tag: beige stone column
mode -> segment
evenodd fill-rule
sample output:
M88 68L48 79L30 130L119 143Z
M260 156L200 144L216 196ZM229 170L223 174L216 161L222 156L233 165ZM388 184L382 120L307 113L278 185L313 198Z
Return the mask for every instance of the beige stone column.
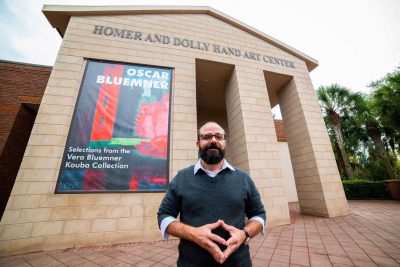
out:
M288 202L279 163L278 149L273 119L264 80L263 72L259 70L246 68L237 66L232 75L227 85L225 94L229 129L230 137L229 135L228 149L230 149L230 158L234 165L248 171L255 183L258 189L267 212L267 222L269 226L286 224L290 223L290 218L288 208Z
M178 67L174 70L174 81L172 90L171 107L170 144L170 182L179 170L194 164L197 160L197 150L196 146L197 134L197 118L196 95L196 75L194 59L192 64L186 64L184 68Z
M301 213L327 217L331 217L349 214L347 202L336 164L331 145L316 96L308 74L304 76L292 78L289 83L278 92L278 96L286 134L288 138L288 143L298 195Z

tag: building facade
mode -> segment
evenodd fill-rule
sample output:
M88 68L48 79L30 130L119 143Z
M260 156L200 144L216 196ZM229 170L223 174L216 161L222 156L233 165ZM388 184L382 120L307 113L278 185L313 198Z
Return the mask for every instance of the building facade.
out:
M50 76L16 180L0 224L0 247L1 255L43 250L161 239L156 219L156 213L165 190L163 182L173 178L178 170L194 163L198 159L195 144L197 128L208 120L218 121L228 132L227 158L230 163L249 172L259 190L267 212L269 226L289 224L288 192L285 188L281 164L285 164L280 155L271 108L280 103L301 213L330 217L348 215L348 207L329 139L309 74L318 64L314 59L214 9L205 7L106 7L44 6L43 13L64 39ZM161 170L147 174L147 185L132 174L124 184L115 183L123 174L125 162L109 164L111 169L120 168L119 176L107 171L99 180L97 170L86 171L78 184L73 178L83 172L68 158L83 157L79 152L81 147L72 145L88 136L91 142L85 151L104 151L98 145L105 145L104 136L108 136L107 145L136 146L135 158L151 157L156 163L150 167L165 165L167 173L166 180L158 174ZM136 119L135 138L124 138L125 131L117 131L114 123L112 132L107 130L108 117L101 114L106 108L114 110L112 121L119 122L127 114L144 113L141 126L146 124L156 112L169 115L157 121L166 121L168 126L154 126L153 137L139 138L148 127L140 130ZM128 104L119 112L119 100L132 98L114 94L125 82L127 86L141 86L143 99L136 104ZM120 160L122 148L106 159ZM94 104L90 101L90 88L97 88ZM148 76L146 82L131 77ZM85 118L85 108L94 110ZM103 72L100 76L96 71L101 66ZM137 105L134 111L128 110L132 105Z

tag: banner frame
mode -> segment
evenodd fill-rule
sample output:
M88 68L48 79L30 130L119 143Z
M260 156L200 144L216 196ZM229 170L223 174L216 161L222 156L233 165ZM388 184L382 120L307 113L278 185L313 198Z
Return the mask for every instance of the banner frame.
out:
M58 170L56 186L55 187L54 194L98 194L121 193L125 194L128 193L161 193L166 192L170 181L170 162L171 130L171 122L173 90L173 81L175 73L175 68L171 67L154 65L120 61L107 60L85 57L83 59L85 66L85 68L80 81L79 91L76 99L73 113L70 122L68 134L65 142L64 149L62 156L62 160L60 165L60 169ZM83 89L84 83L90 62L94 62L116 64L132 65L142 67L148 67L162 69L167 69L171 71L171 77L169 82L170 94L169 99L168 122L167 154L166 163L166 189L137 190L95 190L91 191L85 190L80 190L60 191L59 186L61 179L62 166L64 166L66 159L67 146L71 133L72 135L71 127L77 111L78 105Z

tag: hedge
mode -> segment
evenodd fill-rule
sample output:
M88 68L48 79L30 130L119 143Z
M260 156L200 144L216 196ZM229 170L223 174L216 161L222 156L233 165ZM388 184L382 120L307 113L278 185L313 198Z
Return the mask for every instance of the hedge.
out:
M390 197L386 187L383 181L379 181L357 180L344 180L342 181L345 193L347 199L390 199Z

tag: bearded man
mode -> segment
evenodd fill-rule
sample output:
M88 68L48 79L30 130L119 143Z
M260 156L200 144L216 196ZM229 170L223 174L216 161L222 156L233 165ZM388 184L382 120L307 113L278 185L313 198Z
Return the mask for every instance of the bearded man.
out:
M238 266L243 267L252 266L248 244L249 240L264 230L266 214L257 189L249 175L243 171L230 165L224 158L226 145L226 134L223 128L215 122L206 122L198 131L197 145L200 159L196 164L180 171L170 183L168 190L160 206L158 213L158 221L161 232L165 240L171 235L180 238L178 266ZM245 225L245 215L249 220Z

